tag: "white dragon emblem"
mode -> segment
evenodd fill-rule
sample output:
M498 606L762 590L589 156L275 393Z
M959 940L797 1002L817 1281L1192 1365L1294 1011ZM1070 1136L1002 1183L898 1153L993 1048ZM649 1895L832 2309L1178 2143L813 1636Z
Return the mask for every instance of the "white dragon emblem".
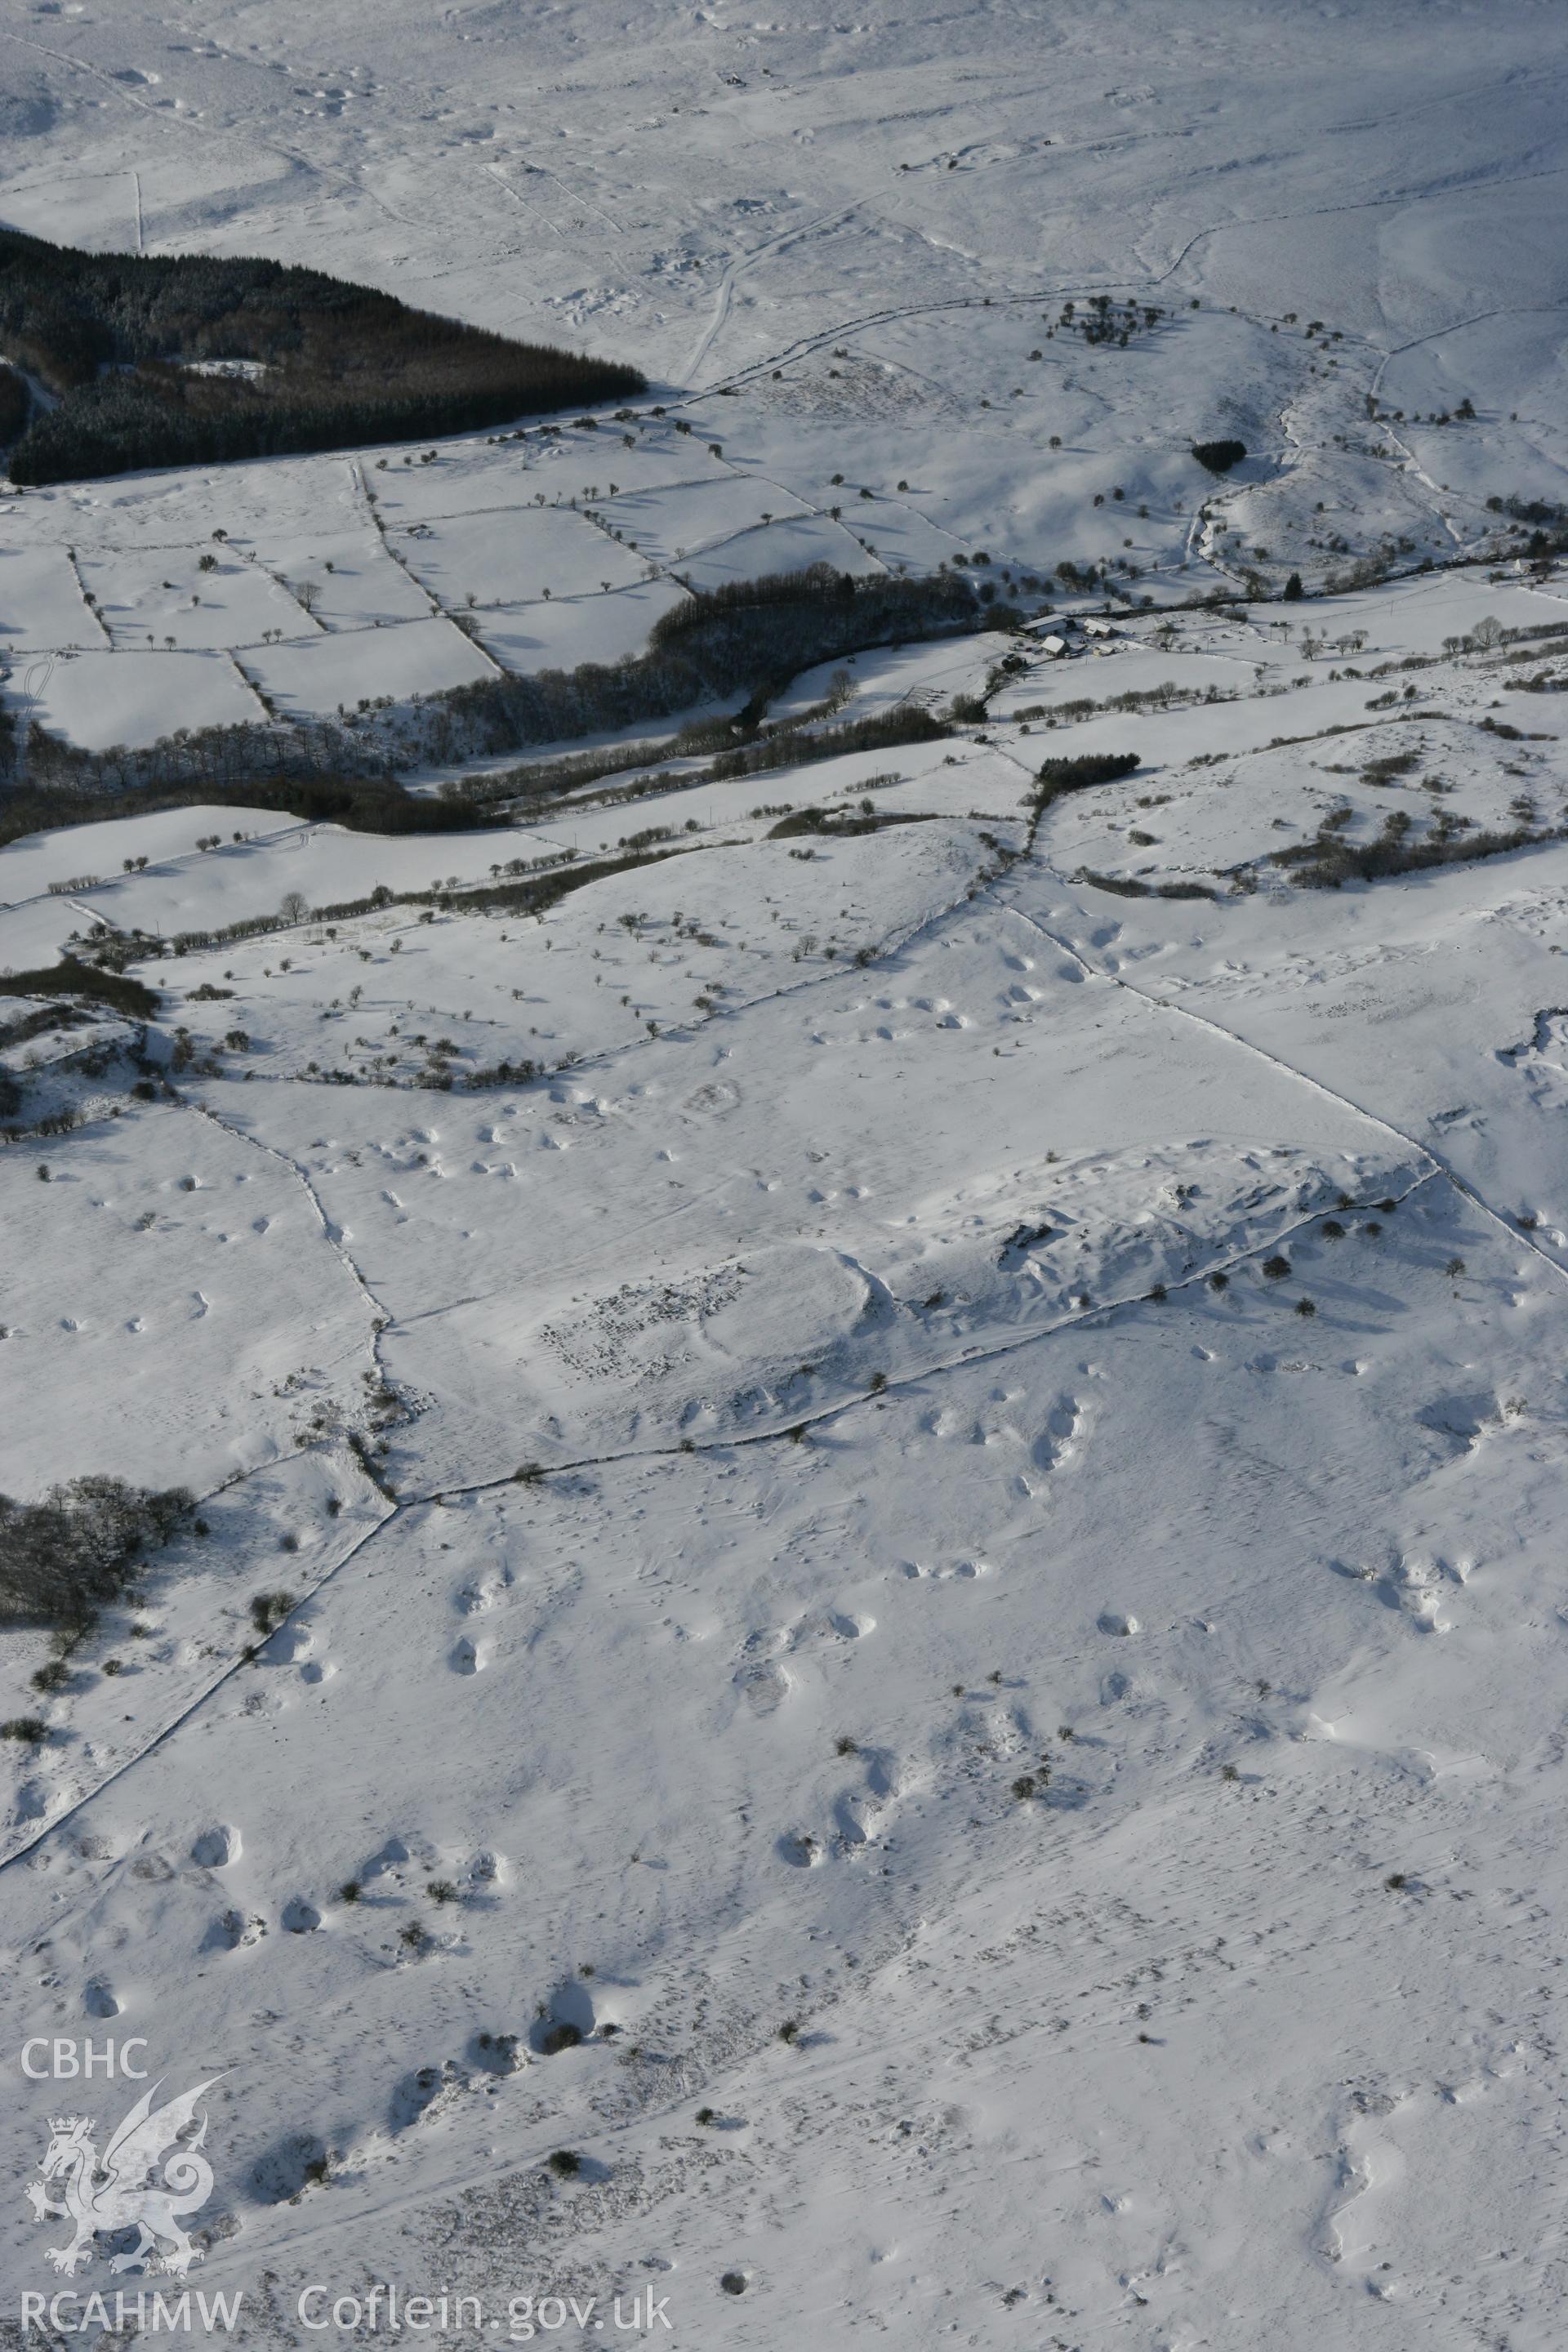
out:
M95 2120L89 2116L50 2117L51 2139L39 2167L43 2180L28 2183L26 2192L37 2220L62 2217L75 2225L70 2243L47 2252L57 2272L71 2273L92 2260L94 2234L134 2228L140 2232L134 2248L109 2260L111 2273L144 2268L151 2257L169 2272L182 2275L204 2255L184 2229L181 2217L197 2211L212 2192L214 2173L201 2151L208 2123L205 2112L193 2137L182 2145L180 2136L192 2125L197 2103L217 2076L153 2110L159 2083L143 2093L115 2131L100 2161L95 2144Z

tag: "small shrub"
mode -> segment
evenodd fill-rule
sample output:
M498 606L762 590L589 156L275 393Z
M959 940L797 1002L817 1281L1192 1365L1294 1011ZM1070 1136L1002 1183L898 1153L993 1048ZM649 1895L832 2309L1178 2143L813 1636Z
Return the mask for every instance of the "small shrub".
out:
M778 2029L777 2037L780 2041L787 2044L794 2044L797 2040L800 2029L798 2021L792 2018L784 2021Z
M438 1905L449 1904L457 1899L458 1890L454 1883L444 1879L433 1879L427 1883L426 1891L430 1899Z
M1403 1890L1408 1884L1407 1874L1402 1872L1393 1872L1386 1876L1384 1883L1385 1889L1392 1891Z
M747 2281L743 2273L730 2271L722 2274L720 2283L721 2290L728 2294L734 2296L742 2295L746 2292Z
M1229 1287L1229 1277L1224 1271L1216 1271L1208 1276L1208 1286L1216 1293L1222 1293Z
M362 1881L351 1878L341 1885L337 1891L338 1900L345 1906L353 1906L360 1901L363 1891Z
M1289 1258L1281 1254L1276 1254L1263 1262L1261 1270L1264 1276L1272 1280L1283 1279L1291 1271Z
M285 1590L254 1594L249 1601L249 1613L256 1631L264 1639L269 1637L285 1621L295 1605L295 1596Z
M835 1746L836 1753L840 1756L851 1756L858 1753L858 1742L852 1736L842 1735L836 1741Z
M1297 1316L1305 1318L1315 1317L1316 1311L1315 1303L1309 1297L1304 1297L1296 1302L1293 1310Z
M696 2111L695 2121L700 2126L710 2126L715 2121L715 2110L710 2106L704 2105Z
M1346 1230L1342 1223L1336 1218L1330 1217L1323 1222L1321 1230L1324 1237L1333 1240L1344 1237Z
M47 1727L41 1717L29 1716L8 1718L0 1723L0 1737L35 1746L41 1744L47 1737Z
M574 2152L564 2149L557 2149L551 2154L547 2160L549 2168L557 2178L571 2179L580 2175L582 2168L582 2158Z

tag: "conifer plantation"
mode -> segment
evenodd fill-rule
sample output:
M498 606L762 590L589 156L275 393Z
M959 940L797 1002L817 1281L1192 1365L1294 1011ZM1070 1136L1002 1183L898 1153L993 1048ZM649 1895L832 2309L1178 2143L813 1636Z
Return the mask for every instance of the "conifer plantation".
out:
M525 343L409 307L376 289L267 259L90 253L0 230L0 334L7 356L58 404L0 401L0 429L16 434L8 461L11 479L26 486L163 467L314 451L377 439L462 432L574 404L621 397L645 388L637 369L546 345Z

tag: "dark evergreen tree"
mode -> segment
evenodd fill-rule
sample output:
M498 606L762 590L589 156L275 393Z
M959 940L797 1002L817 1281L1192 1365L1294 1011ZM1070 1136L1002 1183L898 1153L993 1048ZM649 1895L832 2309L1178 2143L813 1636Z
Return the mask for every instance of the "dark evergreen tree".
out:
M584 401L616 399L647 389L637 369L548 346L522 343L405 305L379 290L268 260L91 254L0 230L0 341L9 358L41 382L59 404L34 416L10 453L11 478L28 485L147 467L320 450L353 443L463 432ZM0 383L0 440L5 433L5 386Z

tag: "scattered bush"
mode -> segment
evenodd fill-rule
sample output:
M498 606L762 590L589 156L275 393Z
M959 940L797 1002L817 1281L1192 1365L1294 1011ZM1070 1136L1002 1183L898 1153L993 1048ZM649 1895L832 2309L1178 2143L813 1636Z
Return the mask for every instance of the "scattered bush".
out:
M249 1603L249 1612L252 1622L258 1635L264 1640L271 1636L287 1619L296 1603L294 1595L285 1590L254 1594Z
M1370 882L1410 873L1487 859L1563 837L1560 828L1534 829L1522 824L1507 830L1470 830L1455 824L1422 840L1413 840L1407 828L1389 829L1364 845L1351 845L1329 832L1321 832L1310 841L1272 853L1270 863L1294 869L1293 877L1303 888L1338 888L1350 880Z
M156 1491L137 1488L113 1476L90 1475L52 1487L38 1504L25 1504L0 1495L0 1625L44 1624L76 1633L89 1628L98 1612L124 1591L143 1553L166 1544L194 1509L194 1497L184 1487Z

